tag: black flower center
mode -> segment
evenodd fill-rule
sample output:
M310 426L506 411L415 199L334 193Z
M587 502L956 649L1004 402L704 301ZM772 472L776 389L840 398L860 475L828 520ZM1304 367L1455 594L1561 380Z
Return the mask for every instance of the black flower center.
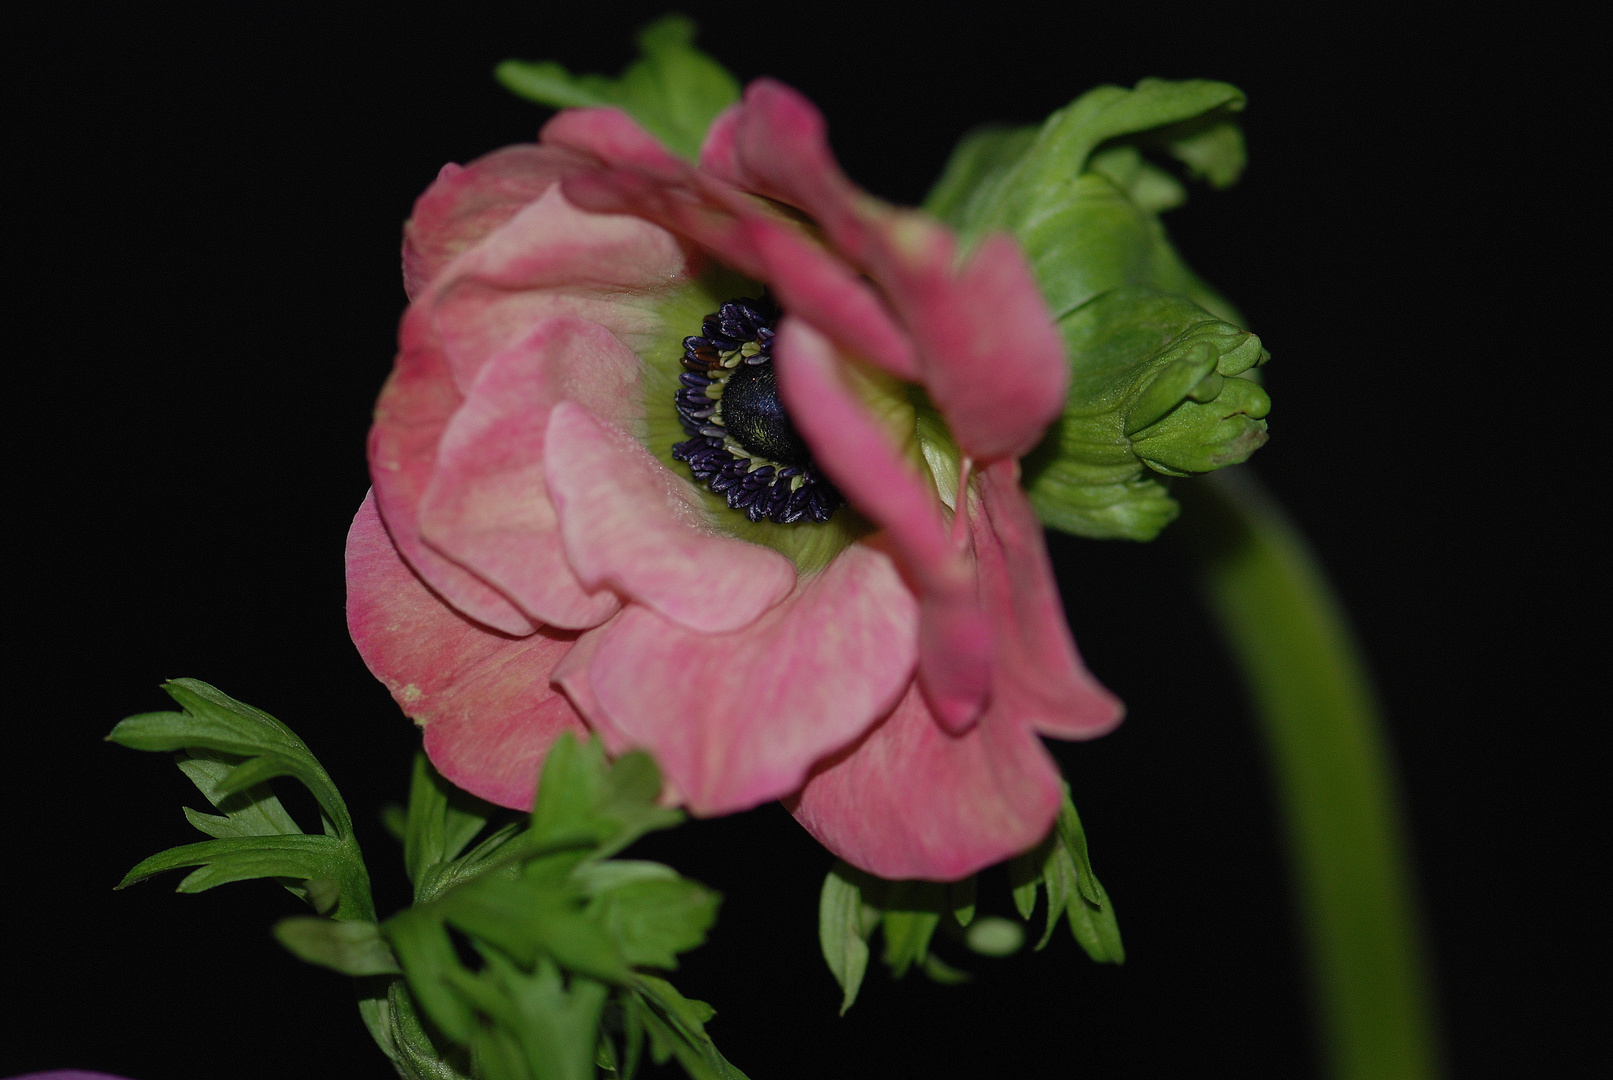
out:
M674 398L682 427L691 438L673 445L673 459L687 462L694 478L724 497L731 508L744 511L750 520L790 524L803 521L826 522L844 500L813 463L809 447L796 431L780 399L771 357L774 327L780 313L770 298L730 300L703 320L702 335L685 338L681 385Z
M724 425L732 438L753 455L787 465L805 465L811 462L810 449L796 431L780 400L775 373L771 361L758 364L744 364L735 369L724 387L721 400Z

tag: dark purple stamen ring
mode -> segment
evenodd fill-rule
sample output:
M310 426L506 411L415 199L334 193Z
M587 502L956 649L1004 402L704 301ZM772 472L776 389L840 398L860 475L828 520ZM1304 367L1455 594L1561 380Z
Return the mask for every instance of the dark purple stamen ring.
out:
M687 463L693 477L756 523L767 519L779 524L828 521L844 500L811 459L809 448L794 429L779 399L771 366L774 325L781 313L769 296L758 299L735 298L702 320L702 335L684 338L683 372L673 398L682 427L690 438L673 446L672 458ZM722 414L724 394L731 389L729 417ZM733 381L743 364L745 376Z

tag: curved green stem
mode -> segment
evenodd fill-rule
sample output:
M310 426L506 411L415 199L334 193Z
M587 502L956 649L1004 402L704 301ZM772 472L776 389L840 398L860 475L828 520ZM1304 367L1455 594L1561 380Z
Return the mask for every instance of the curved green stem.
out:
M1288 833L1299 904L1330 1074L1336 1080L1428 1080L1440 1072L1429 994L1389 757L1376 702L1338 602L1299 531L1245 470L1232 468L1179 488L1185 507L1182 530L1194 549L1208 603L1242 671L1265 733Z

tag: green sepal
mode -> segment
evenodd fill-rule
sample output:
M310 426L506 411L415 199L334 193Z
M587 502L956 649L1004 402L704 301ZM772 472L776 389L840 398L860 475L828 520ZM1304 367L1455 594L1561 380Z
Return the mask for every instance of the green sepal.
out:
M282 919L274 927L275 938L292 953L307 962L327 967L344 974L359 977L402 973L395 957L374 923L366 920L336 921L324 918L303 916Z
M597 75L571 75L560 63L507 60L497 66L494 77L511 92L529 100L557 108L602 106L621 108L675 153L693 161L714 117L740 97L739 82L714 59L694 47L695 22L681 15L667 15L642 30L637 39L642 56L615 79Z
M1039 446L1024 460L1024 483L1031 502L1046 525L1083 536L1148 540L1178 515L1179 507L1153 473L1176 476L1213 469L1244 460L1265 441L1269 397L1247 374L1269 358L1258 337L1220 319L1185 298L1144 286L1126 286L1105 293L1059 320L1071 368L1071 387L1065 410Z
M819 916L820 948L831 973L841 988L843 996L840 1012L843 1016L855 1001L866 972L869 955L869 939L882 918L880 909L864 901L862 885L873 878L838 860L826 876L820 895Z

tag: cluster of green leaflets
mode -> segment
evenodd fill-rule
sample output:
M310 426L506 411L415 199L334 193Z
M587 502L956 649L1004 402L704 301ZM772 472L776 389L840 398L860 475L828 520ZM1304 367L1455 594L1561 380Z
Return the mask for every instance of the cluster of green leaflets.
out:
M985 128L962 139L923 207L958 231L966 249L990 231L1007 232L1024 250L1066 344L1072 383L1063 416L1024 463L1026 489L1044 525L1093 538L1151 539L1180 512L1162 477L1187 477L1243 461L1264 442L1270 402L1254 372L1269 356L1232 306L1190 270L1170 244L1159 215L1185 202L1186 187L1161 161L1219 189L1236 182L1245 164L1243 139L1235 119L1246 103L1242 92L1224 82L1145 79L1130 90L1104 85L1085 94L1038 126ZM514 93L551 107L610 106L625 110L675 152L693 159L711 119L740 96L738 80L693 45L694 25L682 16L668 16L640 33L641 57L618 78L570 75L556 62L505 61L495 74Z
M285 724L198 681L183 679L164 686L184 710L129 717L108 738L135 749L169 752L219 814L185 811L188 821L215 839L167 850L137 864L120 888L172 868L195 867L178 889L195 893L232 881L273 877L321 914L285 919L275 927L276 936L293 954L356 978L361 1013L377 1043L407 1080L579 1080L635 1076L646 1053L658 1064L675 1058L695 1080L744 1080L704 1033L713 1009L684 997L656 973L677 968L677 955L703 943L721 897L660 863L612 858L644 833L677 825L683 814L658 805L662 777L650 757L634 752L608 763L598 742L561 738L547 757L531 816L490 829L497 809L453 788L419 757L407 809L392 807L387 824L400 836L415 897L411 908L377 923L367 872L345 803L307 746ZM323 835L305 835L267 783L285 775L304 783L319 803Z
M975 953L998 957L1017 951L1024 936L1018 925L1002 918L976 915L977 882L975 876L948 884L919 881L886 881L840 861L829 871L820 894L819 933L822 952L843 993L842 1014L856 1001L868 965L872 935L880 930L884 944L882 960L897 980L915 967L939 983L957 983L970 977L941 960L930 948L938 930ZM1046 890L1044 931L1035 948L1045 949L1061 920L1066 918L1075 939L1094 961L1120 964L1125 958L1113 905L1091 868L1085 834L1067 787L1055 828L1038 847L1011 860L1007 867L1015 906L1022 919L1031 920L1042 888Z

